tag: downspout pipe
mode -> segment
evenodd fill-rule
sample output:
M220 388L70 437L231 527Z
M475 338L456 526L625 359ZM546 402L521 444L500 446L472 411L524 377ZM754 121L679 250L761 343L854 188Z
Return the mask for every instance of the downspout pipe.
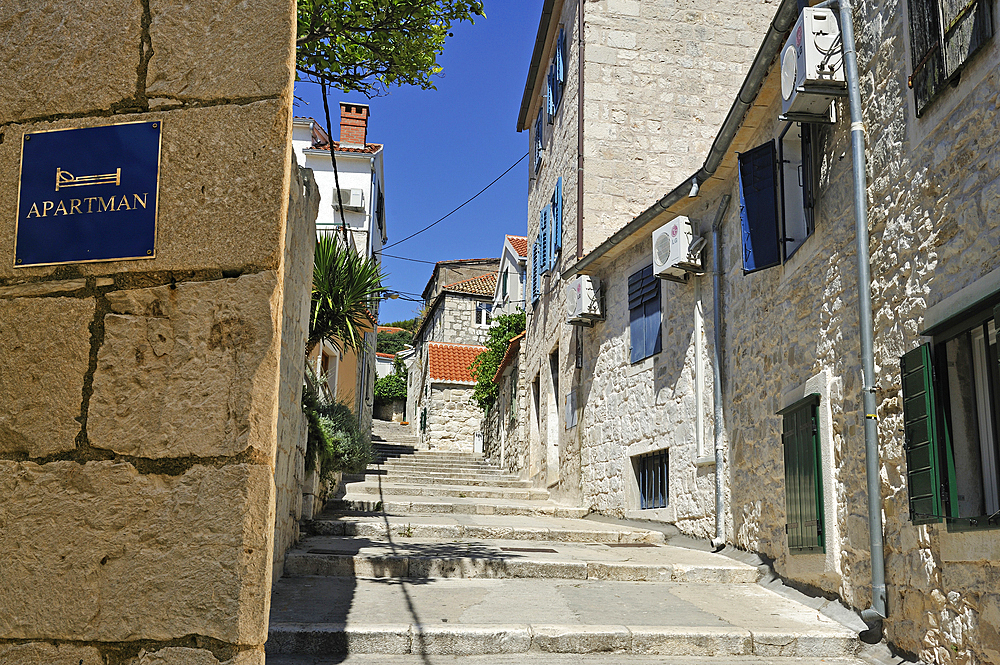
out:
M578 0L577 23L578 51L577 57L578 61L577 83L578 87L577 96L578 100L577 155L576 246L576 260L579 261L583 257L584 247L584 215L583 211L584 191L584 53L585 46L584 33L584 0Z
M724 495L725 485L724 440L723 436L724 428L723 398L721 365L722 357L722 347L721 276L722 272L720 228L732 196L726 193L722 199L712 227L713 275L713 334L714 338L713 365L714 439L716 484L715 488L716 518L716 537L710 542L717 552L726 546L726 537Z
M853 180L858 271L859 313L862 369L863 373L863 397L869 527L872 606L861 612L861 618L869 625L868 638L881 638L881 622L887 615L884 559L880 459L878 440L873 338L873 322L869 247L865 141L851 0L840 0L839 7L851 122L850 126L853 164Z

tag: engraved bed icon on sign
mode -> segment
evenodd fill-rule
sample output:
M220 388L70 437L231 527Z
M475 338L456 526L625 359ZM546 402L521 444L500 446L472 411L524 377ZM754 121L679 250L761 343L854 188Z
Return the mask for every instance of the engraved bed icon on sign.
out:
M121 167L112 173L76 177L71 173L57 167L56 172L55 191L59 191L61 188L107 184L113 184L120 187L121 181Z

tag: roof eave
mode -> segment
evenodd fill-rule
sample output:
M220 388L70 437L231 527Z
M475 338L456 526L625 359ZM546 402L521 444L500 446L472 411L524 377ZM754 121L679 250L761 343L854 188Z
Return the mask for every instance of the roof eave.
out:
M547 39L548 31L556 0L544 0L542 11L524 91L520 107L516 131L520 132L528 128L525 124L531 100L534 95L535 84L538 74Z

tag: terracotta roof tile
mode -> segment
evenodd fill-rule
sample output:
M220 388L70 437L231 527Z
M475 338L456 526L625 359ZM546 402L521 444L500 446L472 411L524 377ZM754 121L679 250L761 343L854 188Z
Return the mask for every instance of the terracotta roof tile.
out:
M491 272L482 275L446 285L443 288L447 290L456 291L478 295L491 296L496 292L497 277L496 273Z
M378 326L377 332L382 333L396 333L405 331L404 328L389 326Z
M382 358L393 359L395 358L395 354L389 353L376 352L376 356Z
M469 368L475 358L481 353L486 351L486 347L433 342L428 344L429 364L429 378L433 381L475 383Z
M527 237L508 235L506 237L520 257L527 257L528 245Z

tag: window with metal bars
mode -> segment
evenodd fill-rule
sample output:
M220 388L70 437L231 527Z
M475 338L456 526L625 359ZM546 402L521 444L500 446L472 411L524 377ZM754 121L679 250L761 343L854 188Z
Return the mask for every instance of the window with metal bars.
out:
M669 465L668 450L664 449L635 457L633 461L639 489L640 509L652 509L663 508L668 505L669 475Z
M913 91L917 117L921 116L929 105L950 82L959 76L967 61L992 37L993 31L991 3L986 0L908 0L912 72L907 83Z

